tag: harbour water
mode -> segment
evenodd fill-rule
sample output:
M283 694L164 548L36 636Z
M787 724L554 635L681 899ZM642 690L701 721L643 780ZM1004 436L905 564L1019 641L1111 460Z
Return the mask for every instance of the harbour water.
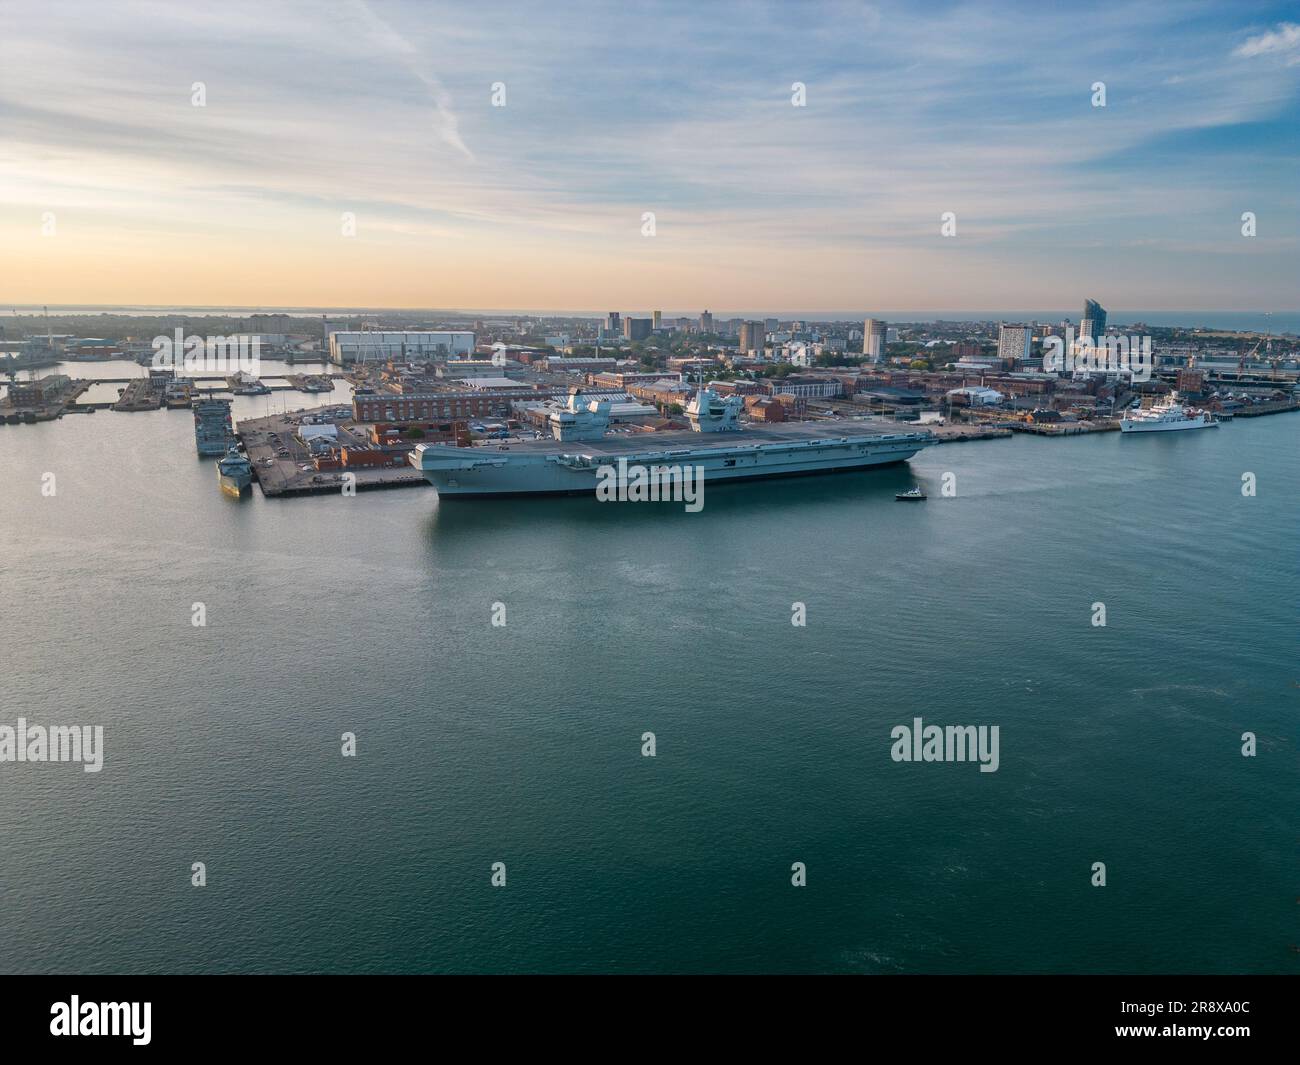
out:
M703 510L565 499L445 504L429 489L277 501L219 493L212 462L195 457L190 414L163 410L0 428L0 644L6 655L0 721L104 726L103 771L66 764L0 764L0 894L5 906L5 972L359 971L944 972L1295 972L1300 938L1295 645L1300 416L1232 422L1213 432L989 441L928 448L907 466L865 474L709 488ZM1000 726L1000 768L891 761L891 729L919 717L928 724ZM901 506L893 495L917 482L930 500ZM236 400L235 417L262 414L266 398ZM356 733L358 757L340 757L342 733ZM807 864L807 888L791 887L791 863ZM507 864L507 886L490 886L492 862ZM192 863L206 863L207 887L191 887ZM1241 756L1244 731L1258 735L1257 757ZM1093 862L1106 863L1107 886L1091 886ZM642 757L643 733L655 733L657 756ZM806 627L791 625L793 603L806 605ZM1257 496L1242 496L1244 472L1256 475Z

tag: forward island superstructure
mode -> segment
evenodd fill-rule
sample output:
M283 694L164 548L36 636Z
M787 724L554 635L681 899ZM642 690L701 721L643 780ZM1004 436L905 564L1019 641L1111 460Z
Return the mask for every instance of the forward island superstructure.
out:
M410 455L410 462L445 497L478 497L595 493L601 468L693 466L708 483L851 471L903 462L935 439L926 431L901 431L891 424L845 420L749 426L740 422L741 397L722 397L708 389L698 391L686 410L692 429L610 436L608 400L587 398L575 388L564 408L550 415L552 438L467 448L440 444L419 444Z

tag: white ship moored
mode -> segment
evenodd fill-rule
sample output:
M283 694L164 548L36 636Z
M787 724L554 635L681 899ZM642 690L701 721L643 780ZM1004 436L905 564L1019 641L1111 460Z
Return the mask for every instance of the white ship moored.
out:
M902 462L936 439L927 431L899 431L889 424L847 421L742 426L736 418L744 400L703 390L692 400L691 430L606 436L608 404L571 395L566 409L551 416L551 429L556 438L468 448L439 444L418 444L408 459L445 497L480 497L544 494L595 494L599 469L619 464L653 466L697 466L708 483L859 470Z
M1122 417L1120 425L1122 432L1176 431L1218 426L1210 412L1183 406L1176 391L1172 393L1150 406L1128 412Z

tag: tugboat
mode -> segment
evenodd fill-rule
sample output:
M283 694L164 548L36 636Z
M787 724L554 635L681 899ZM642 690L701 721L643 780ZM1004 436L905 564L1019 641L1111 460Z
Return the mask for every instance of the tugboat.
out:
M218 479L221 490L230 495L238 497L251 486L253 473L252 463L238 451L238 447L231 447L224 458L217 462Z
M927 497L921 488L917 486L905 492L897 493L895 497L897 501L924 501Z

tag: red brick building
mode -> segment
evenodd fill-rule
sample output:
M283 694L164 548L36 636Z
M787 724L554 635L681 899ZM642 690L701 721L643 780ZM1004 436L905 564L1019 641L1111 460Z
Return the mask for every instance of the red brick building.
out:
M353 416L357 422L394 424L404 426L415 424L440 423L477 418L502 417L508 413L511 402L520 398L518 392L457 392L404 394L384 393L371 393L355 395L353 401Z
M413 423L399 425L383 423L372 424L369 431L370 443L375 446L391 446L403 445L412 446L416 443L454 443L460 446L469 446L471 439L468 428L464 422L453 422ZM409 439L403 435L411 430L418 430L422 435L415 439Z
M744 379L709 381L709 387L720 396L738 395L747 396L752 396L760 394L760 382Z
M746 413L754 420L769 423L779 423L787 420L788 405L779 399L759 396L748 396L745 401Z

